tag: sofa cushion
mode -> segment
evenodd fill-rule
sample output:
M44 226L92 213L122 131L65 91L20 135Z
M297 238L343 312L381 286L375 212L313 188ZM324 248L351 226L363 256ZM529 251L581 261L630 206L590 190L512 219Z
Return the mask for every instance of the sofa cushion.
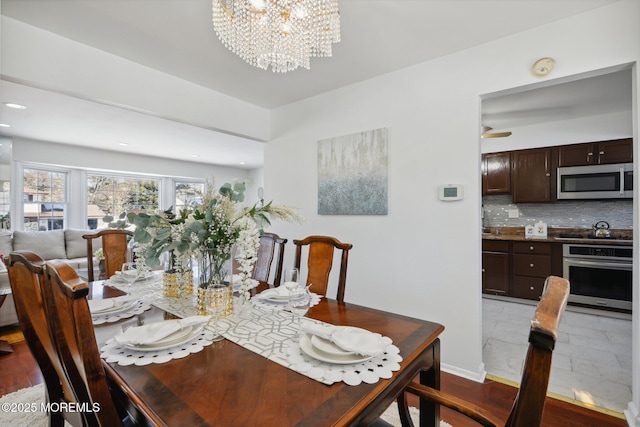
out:
M83 235L96 233L98 231L96 230L66 229L65 232L66 258L76 258L87 257L87 240L82 237ZM94 252L102 247L102 243L101 239L93 239L92 248Z
M28 250L37 254L46 260L58 258L66 258L64 234L64 230L53 230L51 231L14 231L13 236L13 250Z
M12 233L8 230L0 230L0 252L1 252L6 256L4 257L8 257L9 253L13 250L12 239Z

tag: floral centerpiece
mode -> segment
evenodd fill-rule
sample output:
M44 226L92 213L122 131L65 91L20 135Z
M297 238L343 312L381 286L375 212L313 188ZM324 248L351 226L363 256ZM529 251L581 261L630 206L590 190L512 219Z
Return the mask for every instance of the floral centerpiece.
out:
M270 202L266 204L261 200L252 207L241 207L246 187L244 183L226 183L217 190L209 181L206 193L201 204L193 208L185 209L176 214L170 209L156 214L137 213L129 215L129 221L136 226L134 238L147 265L152 268L159 266L162 254L168 252L175 256L178 265L186 265L194 256L199 258L199 287L204 288L214 283L222 283L227 275L231 276L232 272L228 266L230 261L235 261L238 269L241 296L248 300L250 296L248 289L259 246L259 239L262 228L274 218L298 222L302 220L294 209L286 206L276 206Z

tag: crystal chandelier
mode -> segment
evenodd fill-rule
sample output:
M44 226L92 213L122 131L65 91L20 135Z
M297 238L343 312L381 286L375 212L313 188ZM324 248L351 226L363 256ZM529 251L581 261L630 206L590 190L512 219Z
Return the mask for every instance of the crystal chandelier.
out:
M285 72L294 70L300 66L310 69L310 56L321 57L332 55L332 43L340 42L340 17L338 7L338 0L212 0L213 24L216 33L224 45L230 50L252 65L266 70L270 65L273 72Z

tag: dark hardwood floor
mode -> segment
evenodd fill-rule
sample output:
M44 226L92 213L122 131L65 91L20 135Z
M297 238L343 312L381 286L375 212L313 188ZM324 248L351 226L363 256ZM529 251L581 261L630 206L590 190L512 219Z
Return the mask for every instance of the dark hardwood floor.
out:
M483 383L479 383L449 374L443 372L441 384L443 390L461 397L494 413L496 417L506 420L517 389L499 382L488 380ZM19 341L11 344L15 352L0 357L0 397L14 391L41 383L43 380L37 365L24 341ZM561 426L566 427L623 427L628 425L625 420L587 409L576 405L547 397L542 426L549 427ZM455 427L477 426L478 425L462 416L443 407L441 411L441 418ZM417 406L417 400L409 400L410 406ZM3 331L0 327L0 338Z

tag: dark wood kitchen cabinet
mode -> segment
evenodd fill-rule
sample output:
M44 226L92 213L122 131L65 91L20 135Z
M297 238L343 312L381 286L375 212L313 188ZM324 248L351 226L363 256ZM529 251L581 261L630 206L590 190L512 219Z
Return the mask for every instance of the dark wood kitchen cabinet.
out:
M498 240L482 239L482 293L538 301L542 293L546 278L550 275L562 277L563 273L562 243L529 240L521 241Z
M555 184L555 179L552 179L552 171L554 170L552 162L552 152L551 148L538 148L532 149L513 151L511 154L511 186L513 203L549 202L554 200L552 188Z
M510 243L507 241L497 241L483 240L482 261L482 287L483 293L506 296L509 296L510 270Z
M541 296L546 278L552 274L552 243L538 242L526 241L528 242L513 242L512 247L512 279L510 296L534 300L538 300Z
M624 139L587 143L575 144L558 147L558 161L560 167L589 165L623 163L633 163L633 143L631 138Z
M510 152L499 152L495 153L487 153L482 156L482 194L509 194L511 191L511 173Z

